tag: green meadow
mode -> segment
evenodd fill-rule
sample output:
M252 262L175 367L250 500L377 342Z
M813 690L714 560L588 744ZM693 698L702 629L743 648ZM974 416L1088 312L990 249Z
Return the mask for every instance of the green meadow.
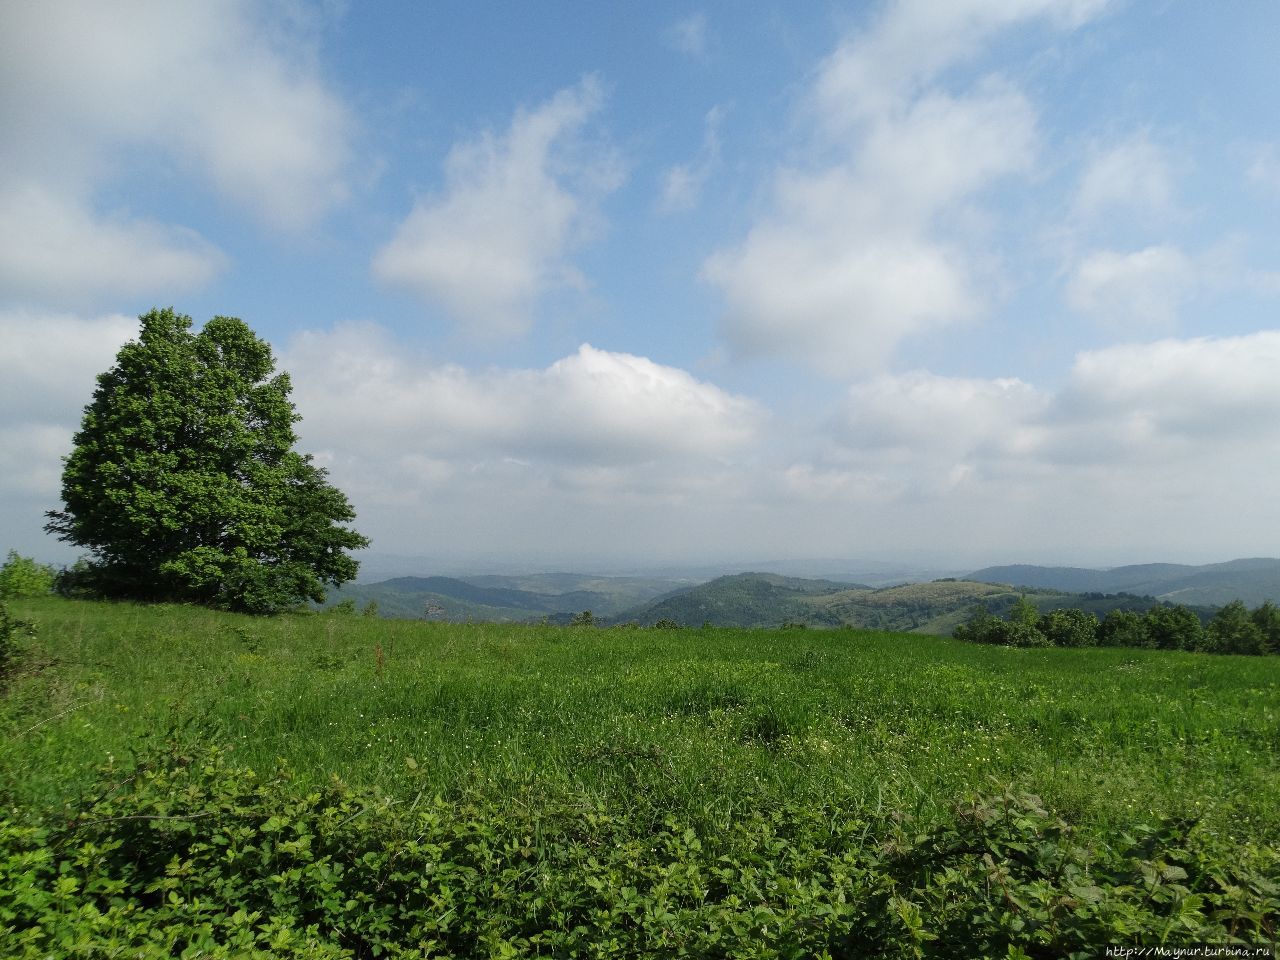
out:
M1013 650L920 635L848 630L652 629L429 623L326 614L250 617L181 606L140 606L48 598L11 602L11 612L33 626L0 704L0 778L15 821L48 825L134 789L159 756L217 750L219 777L249 776L274 790L254 797L356 795L384 821L467 806L526 825L565 823L584 811L574 836L590 836L592 821L614 840L671 834L695 838L724 859L754 848L749 831L794 813L822 837L813 862L830 862L837 836L850 857L955 831L958 812L1003 796L1025 798L1031 840L1085 847L1084 872L1145 834L1165 836L1173 854L1148 846L1143 863L1170 864L1193 836L1207 877L1212 857L1257 864L1251 879L1213 880L1256 916L1231 928L1248 943L1276 927L1274 851L1280 844L1280 659L1110 648ZM673 955L643 923L630 926L637 947L575 951L527 918L493 941L418 937L415 955L486 955ZM931 883L919 871L889 884L884 914L902 929L879 936L911 955L954 955L929 932ZM995 898L988 944L1060 945L1073 937ZM839 950L836 914L813 937L759 956L849 955L872 913L846 916ZM1189 921L1153 932L1118 906L1110 931L1116 942L1207 934ZM1077 891L1110 889L1083 875L1054 911L1102 910ZM993 863L958 846L975 890L991 890ZM184 816L181 799L170 799L162 814L95 813L93 823ZM1196 890L1193 876L1179 902L1209 923L1214 894ZM742 955L725 940L718 948L682 941L686 955ZM337 956L383 955L356 937ZM617 896L645 893L623 873ZM308 948L325 957L322 919ZM186 786L192 804L218 785ZM580 917L563 921L566 931L596 929ZM709 910L712 884L688 910ZM790 909L778 893L763 900L772 911ZM772 943L758 931L742 942ZM222 943L215 925L205 948Z

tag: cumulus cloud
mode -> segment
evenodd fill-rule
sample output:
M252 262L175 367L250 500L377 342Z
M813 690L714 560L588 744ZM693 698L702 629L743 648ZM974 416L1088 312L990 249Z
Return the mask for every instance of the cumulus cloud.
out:
M203 283L222 264L219 254L189 231L154 223L135 211L103 212L97 195L142 158L149 167L178 172L210 186L273 228L304 230L347 197L354 127L349 111L321 79L310 39L270 19L266 6L246 0L194 0L180 5L144 0L105 5L87 0L58 0L52 3L18 4L7 10L0 40L0 120L6 132L0 147L0 276L28 275L27 289L64 301L140 288L178 289ZM63 247L63 233L75 228L86 240ZM42 229L36 215L43 210L53 215ZM117 241L123 246L114 258L107 250Z
M1141 330L1169 330L1175 327L1179 308L1194 290L1201 269L1193 259L1174 246L1161 245L1130 252L1103 250L1090 253L1077 264L1067 286L1067 300L1072 307L1118 329Z
M558 286L582 286L583 280L567 259L568 252L593 227L596 200L619 185L621 174L613 151L591 146L580 137L583 127L604 103L603 87L596 77L588 77L533 110L519 110L504 136L486 133L475 140L454 145L445 162L445 190L417 202L390 242L377 253L372 266L376 277L444 307L473 332L485 336L509 335L528 328L532 305L541 293Z
M426 543L469 554L489 550L507 555L540 548L578 558L609 553L656 556L681 545L696 549L692 531L705 538L747 481L742 463L752 455L768 416L757 404L679 370L642 357L585 346L554 363L538 369L470 369L413 355L378 326L349 325L296 337L283 352L282 364L293 376L302 448L315 453L357 505L363 526L384 551L416 534Z
M1101 437L1115 437L1117 444L1165 452L1172 444L1186 454L1242 443L1255 453L1243 455L1252 458L1280 448L1280 378L1274 374L1280 367L1280 331L1262 331L1248 336L1162 340L1151 343L1120 345L1078 355L1054 410L1055 422L1077 430L1081 425Z
M1078 354L1062 387L1049 392L1017 379L951 378L921 371L873 378L849 388L845 406L828 425L828 466L839 464L857 470L892 470L905 491L918 486L919 480L958 471L974 479L1044 478L1077 470L1105 470L1116 476L1140 477L1155 492L1165 487L1179 466L1197 476L1210 461L1224 464L1227 479L1254 472L1243 464L1280 459L1280 443L1280 384L1273 374L1280 359L1280 331L1265 331L1246 336L1163 340L1120 345ZM1109 507L1105 490L1081 490L1098 498L1100 512Z
M722 290L728 307L722 327L731 344L742 353L782 353L803 359L834 375L867 373L882 365L901 340L925 330L974 315L984 301L970 278L968 254L933 230L937 217L995 178L1028 169L1034 152L1034 113L1024 97L1000 83L991 83L964 99L938 93L917 99L908 110L866 127L847 164L816 172L786 170L776 178L774 212L757 224L738 247L716 252L704 265L703 276Z
M890 4L869 31L846 38L820 68L814 90L815 105L830 130L845 131L867 119L888 114L900 108L947 67L974 57L996 32L1030 21L1044 18L1060 29L1075 29L1099 14L1111 0L960 0L942 5L925 0L899 0Z
M978 268L971 238L953 233L967 206L998 179L1031 171L1037 149L1036 111L1022 92L1000 77L987 77L963 93L948 92L935 82L943 69L975 54L1000 29L1041 18L1067 29L1085 21L1105 5L1100 2L1052 2L1045 0L972 0L947 6L904 0L890 6L868 29L843 42L818 70L808 101L816 164L785 168L775 176L773 209L760 219L738 246L716 252L704 264L702 276L723 291L727 308L721 329L732 346L742 353L783 353L805 360L833 375L865 374L880 368L904 338L973 316L985 305L974 276Z
M581 346L577 352L539 370L469 370L458 366L408 362L379 328L367 326L346 326L327 333L312 332L298 337L288 349L287 360L310 426L328 446L371 453L405 449L433 457L469 461L510 459L553 465L624 467L654 461L708 460L733 454L753 438L761 412L750 400L729 394L684 372L641 357Z
M957 378L921 372L872 378L849 390L844 407L826 423L825 442L781 471L782 503L790 505L792 523L823 536L815 511L859 544L913 542L979 547L984 557L1005 562L1018 557L1044 562L1046 548L1085 562L1132 562L1160 557L1219 558L1271 550L1265 535L1280 521L1280 506L1269 489L1280 466L1280 387L1273 373L1280 361L1280 331L1265 331L1245 336L1171 339L1121 345L1078 354L1063 385L1051 391L1018 380Z
M115 315L85 319L73 315L11 309L0 311L0 340L5 346L0 352L0 406L9 422L36 421L70 427L78 423L81 410L90 400L98 375L110 367L119 348L138 333L138 319Z
M947 377L920 370L902 375L878 377L849 388L846 408L837 422L839 435L865 449L928 450L931 455L953 458L1017 456L1034 448L1039 430L1036 423L1047 403L1047 398L1030 384L1015 378L986 379Z
M211 280L225 265L225 255L193 231L128 216L99 216L80 198L54 192L38 184L0 186L0 285L11 297L73 307L95 297L176 294L199 288Z
M138 333L137 320L116 315L87 319L72 315L10 309L0 311L0 463L0 527L11 545L46 557L50 548L41 531L44 511L57 507L63 456L71 451L72 437L96 385L96 376L110 367L120 346Z

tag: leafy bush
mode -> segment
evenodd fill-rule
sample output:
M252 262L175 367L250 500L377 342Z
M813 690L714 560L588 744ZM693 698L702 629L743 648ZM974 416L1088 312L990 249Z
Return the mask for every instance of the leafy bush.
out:
M1205 627L1195 612L1181 605L1155 605L1143 615L1124 610L1111 610L1100 624L1095 614L1075 609L1056 609L1033 620L1031 604L1023 598L1013 605L1007 620L995 616L983 605L973 608L969 618L952 632L955 638L972 642L1013 646L1060 646L1064 647L1105 646L1145 647L1202 652L1241 654L1280 653L1280 611L1269 600L1251 613L1239 599L1226 604Z
M1039 618L1037 628L1051 646L1080 647L1093 646L1098 644L1099 621L1096 615L1076 609L1058 609L1050 612Z
M0 599L12 599L47 595L52 592L55 580L55 571L51 566L40 564L30 558L20 556L16 551L10 550L5 563L0 568Z
M1265 653L1268 647L1267 638L1241 601L1235 600L1223 607L1211 620L1204 634L1207 648L1218 652L1255 655Z
M982 606L977 607L972 613L969 620L957 628L953 634L956 638L972 642L1017 647L1037 647L1048 646L1050 641L1039 628L1035 619L1028 619L1016 604L1012 619L1005 620L995 616Z
M1104 646L1144 647L1151 646L1143 615L1127 610L1113 610L1106 615L1099 628L1099 643Z
M1065 956L1107 943L1271 942L1280 916L1280 854L1261 847L1233 845L1176 822L1137 830L1114 847L1087 842L1032 797L1005 792L962 805L942 824L799 804L745 810L718 830L700 832L672 818L658 822L613 811L585 797L489 796L475 790L400 803L332 781L321 790L297 788L286 772L264 780L217 749L188 750L173 742L127 771L105 771L97 796L80 809L43 819L18 809L0 815L1 951L10 957L74 956L316 958L449 956L820 957Z
M1146 630L1153 646L1160 649L1196 650L1203 648L1204 629L1199 619L1192 611L1182 606L1165 607L1159 606L1151 609L1146 615Z

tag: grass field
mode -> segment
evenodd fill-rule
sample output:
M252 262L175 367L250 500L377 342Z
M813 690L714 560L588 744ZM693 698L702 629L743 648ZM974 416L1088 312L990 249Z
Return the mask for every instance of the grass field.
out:
M17 604L14 611L37 625L36 670L19 679L6 704L3 764L24 798L47 805L71 798L98 764L123 759L138 736L188 724L197 735L233 745L240 760L265 770L282 758L301 776L319 782L332 775L396 795L484 782L499 790L530 784L683 813L712 823L732 815L735 806L782 798L833 799L860 807L936 811L995 782L1031 791L1071 819L1106 829L1158 815L1200 818L1234 836L1280 841L1280 661L1118 649L1020 650L969 645L947 639L856 631L643 630L437 624L332 616L249 618L182 607L143 607L49 600Z
M301 793L340 780L408 807L428 798L483 797L498 803L586 804L641 831L672 822L709 837L760 811L809 808L872 820L898 814L938 822L967 797L1010 789L1038 794L1049 809L1103 842L1166 817L1187 820L1226 845L1280 846L1280 660L1116 649L1004 649L924 636L857 631L597 628L434 624L325 614L252 618L177 606L143 607L50 599L15 602L11 609L36 627L25 661L0 705L0 773L18 807L49 811L74 808L101 778L101 765L127 770L136 745L175 730L181 740L229 745L235 762L267 775L284 769Z

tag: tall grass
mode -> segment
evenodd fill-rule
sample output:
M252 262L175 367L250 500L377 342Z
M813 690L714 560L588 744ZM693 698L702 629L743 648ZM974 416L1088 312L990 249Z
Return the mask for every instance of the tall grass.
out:
M333 776L404 802L474 787L518 803L521 796L593 797L610 808L657 822L670 815L714 830L747 809L798 801L850 810L904 810L930 817L967 795L1005 785L1039 794L1051 808L1101 834L1162 815L1196 820L1225 836L1268 842L1280 839L1280 660L1116 649L1003 649L922 636L858 631L657 630L439 624L325 615L252 618L175 606L141 607L48 599L15 603L13 612L36 625L36 639L0 708L0 771L16 801L48 807L75 802L99 766L125 763L134 744L171 730L233 746L238 762L319 785Z

